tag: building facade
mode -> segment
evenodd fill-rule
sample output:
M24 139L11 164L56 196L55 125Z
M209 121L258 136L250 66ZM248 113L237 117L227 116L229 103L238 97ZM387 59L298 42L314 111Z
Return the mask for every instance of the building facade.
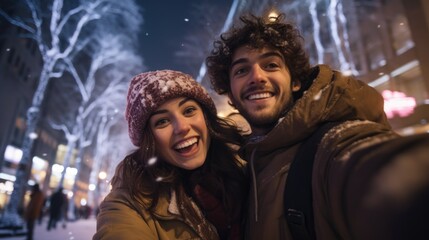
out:
M385 111L393 127L399 132L406 134L411 134L429 130L427 123L429 119L429 50L426 45L429 40L429 1L421 0L313 0L306 1L284 0L277 1L271 0L260 1L246 0L236 0L233 5L234 21L238 21L238 17L243 14L250 13L258 15L283 12L287 20L296 23L304 39L312 64L318 64L322 63L330 65L346 74L351 74L377 89L385 98ZM223 115L227 115L231 109L224 98L220 98L213 94ZM202 83L209 87L207 76Z

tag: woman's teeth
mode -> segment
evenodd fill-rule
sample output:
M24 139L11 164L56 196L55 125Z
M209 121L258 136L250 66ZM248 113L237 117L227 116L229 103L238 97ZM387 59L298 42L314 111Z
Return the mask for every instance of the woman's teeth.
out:
M185 141L178 144L174 147L176 150L180 150L188 147L196 143L197 143L198 139L196 137L192 137L194 138L191 138Z

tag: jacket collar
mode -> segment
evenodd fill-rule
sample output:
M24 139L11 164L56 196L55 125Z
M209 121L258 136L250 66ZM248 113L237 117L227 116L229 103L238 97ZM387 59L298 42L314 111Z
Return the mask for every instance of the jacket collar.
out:
M182 216L180 215L178 202L177 201L176 193L173 189L172 191L171 189L170 196L167 194L162 194L159 199L157 204L153 212L154 216L155 216L160 219L166 220L171 219L179 219L183 220Z

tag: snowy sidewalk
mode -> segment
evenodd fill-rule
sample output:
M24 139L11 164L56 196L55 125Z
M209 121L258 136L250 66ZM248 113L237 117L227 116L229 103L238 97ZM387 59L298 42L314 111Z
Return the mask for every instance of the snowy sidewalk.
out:
M96 228L96 221L94 216L92 216L88 219L80 219L74 222L67 222L66 228L63 228L61 222L58 223L56 229L52 229L49 231L46 230L48 218L44 218L42 224L36 223L35 229L34 236L33 240L91 240L95 232ZM0 237L0 240L25 240L26 236L22 236L6 237Z

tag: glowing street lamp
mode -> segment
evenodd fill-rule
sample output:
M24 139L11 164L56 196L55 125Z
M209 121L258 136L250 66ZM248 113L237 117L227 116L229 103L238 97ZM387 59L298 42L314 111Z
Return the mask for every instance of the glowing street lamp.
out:
M106 172L102 171L98 173L100 174L98 176L100 180L102 180L106 179L107 175Z
M29 134L29 138L33 140L38 138L38 134L34 132L32 132Z
M93 191L96 189L96 185L94 184L89 184L88 189L88 190Z
M273 11L268 14L268 19L270 22L274 22L277 18L279 14L277 12Z

